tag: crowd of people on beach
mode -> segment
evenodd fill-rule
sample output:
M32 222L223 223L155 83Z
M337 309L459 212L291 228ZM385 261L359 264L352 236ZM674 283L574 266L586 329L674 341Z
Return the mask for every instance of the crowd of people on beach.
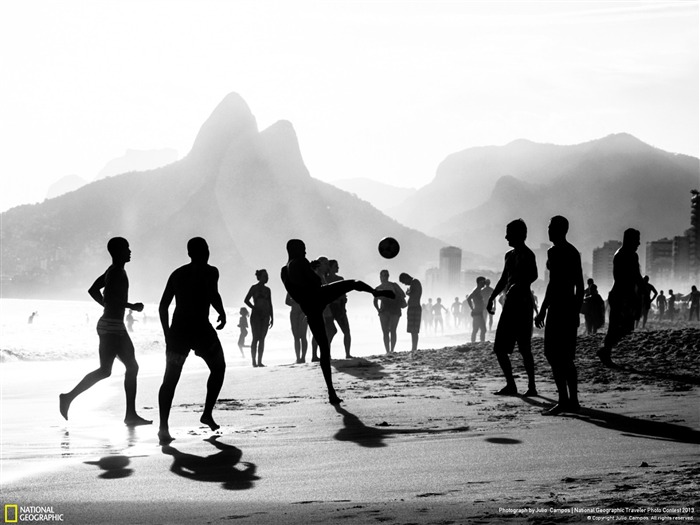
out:
M606 302L591 279L584 285L580 253L567 239L569 224L564 216L552 217L547 231L552 245L546 254L549 279L541 306L531 288L538 276L535 254L526 246L527 226L521 218L507 224L505 238L511 249L505 254L503 270L493 289L488 278L477 276L475 288L461 302L457 296L448 309L439 298L422 303L422 282L405 272L393 283L388 270L380 270L378 287L340 276L338 261L321 256L309 261L303 240L291 238L286 245L288 260L279 273L286 292L285 304L290 307L290 322L297 364L306 362L308 347L307 330L311 332L312 362L319 362L328 393L328 402L334 405L342 403L333 386L329 346L340 329L346 358L351 358L352 339L347 311L347 294L354 291L370 294L380 322L385 352L394 354L402 311L406 311L406 331L411 334L411 357L417 352L420 330L444 331L445 319L466 328L471 320L471 342L485 341L486 332L492 330L497 304L501 306L492 349L507 384L494 394L506 396L519 395L510 357L517 345L527 377L527 387L523 396L538 396L531 342L534 326L544 330L544 350L558 393L558 402L543 412L545 416L580 410L575 354L581 313L589 335L603 327L608 310L608 328L598 356L605 366L615 367L611 354L616 344L638 326L645 327L654 304L659 318L673 318L676 314L676 293L659 291L641 274L637 252L641 233L631 227L624 232L623 244L613 257L613 285ZM158 395L160 444L171 443L169 420L173 397L185 362L191 350L205 362L209 370L206 398L200 422L215 430L219 428L212 413L224 380L226 364L218 333L228 322L218 286L219 270L209 264L209 248L205 239L196 236L186 244L190 262L170 274L158 308L166 346L166 367ZM105 309L97 324L100 365L70 391L59 395L59 411L66 420L73 399L110 374L116 357L125 365L126 422L129 427L153 423L137 415L135 403L138 366L129 332L133 330L133 312L143 312L143 303L128 303L129 282L124 266L132 259L128 240L116 236L106 244L113 263L89 288L88 294ZM244 356L245 338L251 332L250 353L253 367L263 367L266 333L275 324L268 272L262 268L255 273L257 281L244 297L238 323L240 353ZM698 320L700 293L694 285L689 295L679 298L689 304L689 318ZM208 321L211 307L218 315L216 328ZM169 309L174 299L175 307L171 320Z

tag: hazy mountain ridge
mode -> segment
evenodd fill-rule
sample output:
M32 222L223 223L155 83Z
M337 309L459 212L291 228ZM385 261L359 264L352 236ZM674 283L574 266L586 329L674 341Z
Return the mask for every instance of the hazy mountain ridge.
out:
M255 282L253 271L258 268L268 268L278 301L282 300L278 274L287 257L284 244L294 236L306 240L310 258L322 254L339 259L343 276L368 277L378 281L378 269L386 267L395 275L404 270L414 272L435 259L443 243L397 223L362 200L311 177L303 161L294 129L289 122L281 121L260 132L249 108L237 94L227 95L203 125L189 154L180 161L148 172L132 172L95 181L71 193L35 205L19 206L2 214L2 251L4 276L15 275L16 281L4 282L3 294L31 293L46 296L50 291L84 297L84 291L110 262L105 247L108 237L120 235L130 240L134 261L128 267L134 294L154 301L159 296L172 269L187 263L186 240L197 235L207 238L211 248L211 263L220 267L222 293L239 303L249 286ZM392 262L381 258L376 251L377 241L388 234L401 239L402 255Z
M177 153L174 149L168 148L146 150L127 149L124 155L109 161L100 171L97 175L94 180L98 180L104 178L124 173L135 171L145 171L155 169L172 163L177 160Z
M682 234L690 225L690 190L700 186L700 164L697 158L669 153L648 145L629 135L619 134L575 146L567 146L552 156L556 161L556 168L535 182L525 182L519 177L503 177L497 181L490 196L482 205L465 210L426 230L450 242L487 254L496 254L506 249L503 239L504 225L512 219L521 217L528 223L530 244L534 246L547 242L546 226L550 217L560 213L571 221L571 239L588 261L593 249L609 239L621 239L624 228L635 227L642 231L642 242ZM532 165L546 166L546 159L539 159L531 165L523 167L523 172L532 171ZM501 155L508 155L509 145L502 148Z
M399 205L409 197L416 193L417 189L413 188L400 187L379 182L367 178L360 177L356 178L338 180L331 184L358 197L368 202L378 209L386 213Z
M77 189L85 185L87 181L78 175L73 174L62 177L49 186L46 196L46 199L54 198Z

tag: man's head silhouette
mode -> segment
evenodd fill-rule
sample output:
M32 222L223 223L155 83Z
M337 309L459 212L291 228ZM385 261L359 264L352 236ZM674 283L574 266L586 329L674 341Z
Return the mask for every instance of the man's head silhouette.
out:
M189 240L187 244L187 248L189 257L191 258L193 262L204 263L208 262L209 256L209 248L207 242L202 237L196 237Z
M292 239L288 241L286 246L288 254L290 258L300 258L306 256L306 249L305 245L303 241L299 239Z

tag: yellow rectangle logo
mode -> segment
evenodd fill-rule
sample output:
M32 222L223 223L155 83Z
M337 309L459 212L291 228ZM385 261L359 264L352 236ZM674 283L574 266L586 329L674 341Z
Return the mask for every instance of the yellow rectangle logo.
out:
M18 504L5 504L4 509L4 519L5 523L18 523Z

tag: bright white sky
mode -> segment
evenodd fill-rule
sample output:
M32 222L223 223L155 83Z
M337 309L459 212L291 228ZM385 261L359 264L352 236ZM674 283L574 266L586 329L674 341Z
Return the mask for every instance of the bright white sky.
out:
M504 144L519 138L559 144L574 144L625 131L661 149L698 156L699 129L699 6L696 0L670 2L550 1L326 1L98 0L4 0L0 8L0 172L2 179L0 211L18 204L42 201L50 184L70 173L92 180L105 163L131 149L175 148L181 158L189 151L200 126L228 92L237 92L248 102L261 130L281 119L293 122L310 175L325 181L364 176L395 185L419 187L431 181L438 165L448 154L475 146Z

